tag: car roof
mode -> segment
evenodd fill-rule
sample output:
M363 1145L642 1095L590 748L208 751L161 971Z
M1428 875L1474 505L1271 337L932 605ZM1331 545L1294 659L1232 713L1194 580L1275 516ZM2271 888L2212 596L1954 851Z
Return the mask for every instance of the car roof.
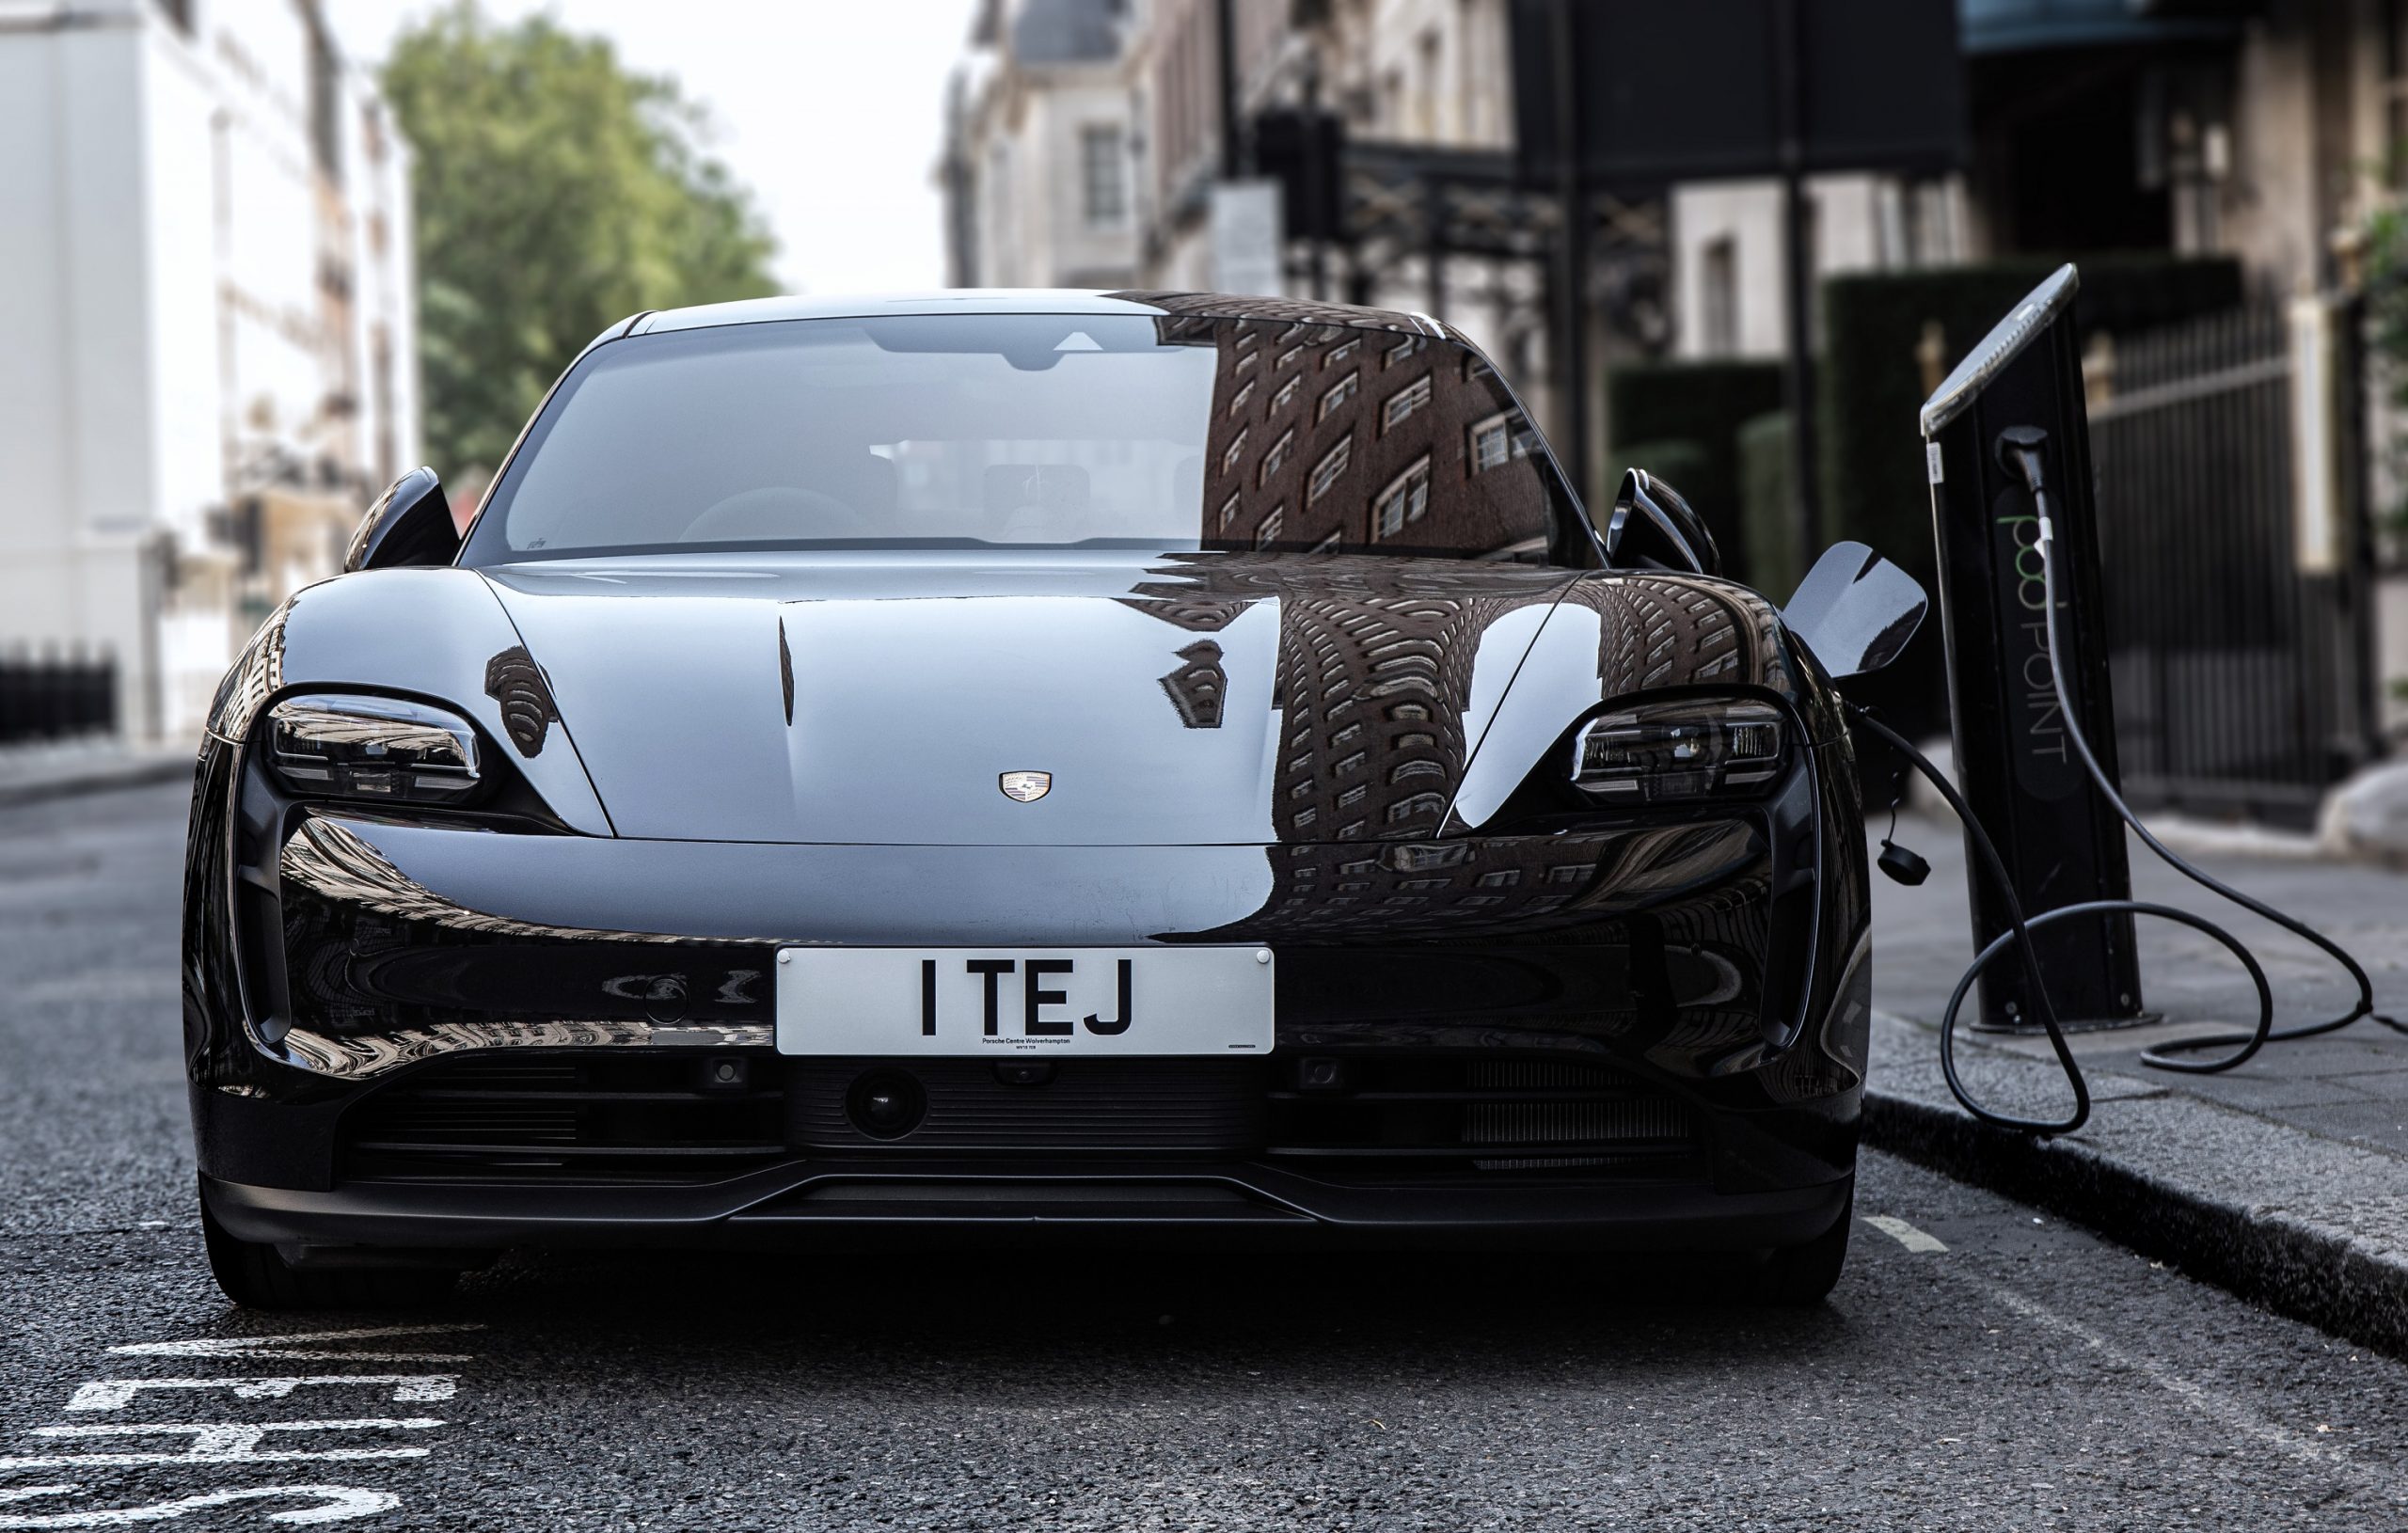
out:
M961 289L874 295L786 295L641 313L606 333L606 338L751 323L896 315L997 314L1188 315L1354 326L1466 341L1453 327L1424 314L1311 300L1187 292L1051 289Z

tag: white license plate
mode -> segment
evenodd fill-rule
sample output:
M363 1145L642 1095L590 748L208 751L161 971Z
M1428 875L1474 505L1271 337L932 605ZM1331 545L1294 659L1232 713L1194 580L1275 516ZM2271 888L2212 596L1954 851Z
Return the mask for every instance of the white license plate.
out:
M971 949L795 947L777 954L776 1047L786 1054L856 1056L1158 1055L1226 1056L1271 1051L1274 1042L1274 966L1269 949L1249 945L1146 948Z

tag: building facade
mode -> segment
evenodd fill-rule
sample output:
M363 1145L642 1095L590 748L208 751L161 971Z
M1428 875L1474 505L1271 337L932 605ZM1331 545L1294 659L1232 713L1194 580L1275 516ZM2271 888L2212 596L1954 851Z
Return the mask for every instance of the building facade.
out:
M2270 301L2349 284L2368 216L2408 187L2408 8L2401 0L2243 0L2218 6L2133 6L2126 0L1957 0L1967 76L1970 161L1964 176L1920 183L1872 176L1816 178L1810 190L1815 275L2017 256L2072 256L2112 250L2237 257L2253 296ZM1778 356L1786 323L1780 188L1771 181L1682 186L1671 198L1675 354L1690 357Z
M407 152L364 74L341 55L316 0L0 0L0 320L12 339L0 352L0 439L15 491L0 508L0 646L77 646L117 658L119 728L138 739L183 739L198 731L219 675L260 618L291 589L331 574L369 497L416 462L419 419Z
M982 0L966 56L951 85L942 183L947 199L948 269L954 286L1119 289L1135 281L1138 225L1135 128L1124 50L1125 0Z

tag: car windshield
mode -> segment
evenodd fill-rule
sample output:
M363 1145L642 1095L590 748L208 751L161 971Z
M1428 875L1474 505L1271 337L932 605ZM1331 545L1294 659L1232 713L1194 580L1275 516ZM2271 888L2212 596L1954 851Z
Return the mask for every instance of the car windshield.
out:
M1016 314L782 321L675 331L607 343L589 353L547 403L480 516L463 559L468 564L584 555L802 547L1081 546L1371 553L1542 561L1569 516L1560 482L1511 395L1477 355L1450 340L1356 326L1186 316Z

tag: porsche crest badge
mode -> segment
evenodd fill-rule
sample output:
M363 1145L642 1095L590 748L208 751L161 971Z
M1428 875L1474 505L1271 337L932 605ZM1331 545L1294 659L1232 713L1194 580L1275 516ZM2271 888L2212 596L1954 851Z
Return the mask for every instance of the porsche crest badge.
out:
M1000 775L999 783L1002 792L1007 797L1019 802L1031 802L1045 796L1051 788L1051 775L1048 771L1006 771Z

